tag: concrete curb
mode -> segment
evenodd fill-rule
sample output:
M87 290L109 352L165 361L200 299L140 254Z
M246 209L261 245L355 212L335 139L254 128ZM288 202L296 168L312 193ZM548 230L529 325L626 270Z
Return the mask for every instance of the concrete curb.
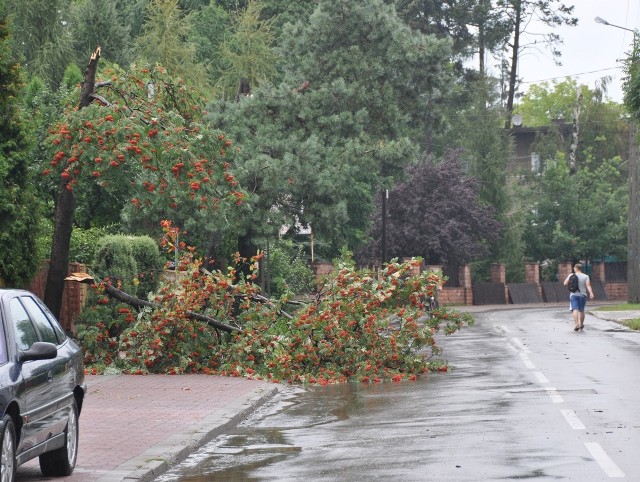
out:
M185 459L191 454L215 438L229 429L236 426L260 406L269 400L279 392L278 385L257 387L246 395L237 399L224 407L210 414L196 423L155 445L139 455L129 460L98 479L99 482L111 482L134 481L144 482L151 481Z

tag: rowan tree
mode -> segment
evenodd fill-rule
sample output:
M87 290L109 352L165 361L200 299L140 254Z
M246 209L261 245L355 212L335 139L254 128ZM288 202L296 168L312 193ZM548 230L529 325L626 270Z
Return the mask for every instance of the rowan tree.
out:
M51 129L50 142L52 158L42 172L60 186L51 259L64 259L70 235L62 227L73 219L73 200L64 204L64 196L94 189L105 192L120 202L123 218L139 232L157 227L162 219L170 219L197 239L206 239L209 231L230 229L235 217L230 211L243 204L244 195L231 172L231 157L232 143L222 132L212 132L202 122L201 100L181 82L172 78L160 66L153 69L135 68L128 72L113 68L106 68L96 81L97 92L89 96L94 102L83 108L69 110L61 121ZM64 272L65 262L57 269Z

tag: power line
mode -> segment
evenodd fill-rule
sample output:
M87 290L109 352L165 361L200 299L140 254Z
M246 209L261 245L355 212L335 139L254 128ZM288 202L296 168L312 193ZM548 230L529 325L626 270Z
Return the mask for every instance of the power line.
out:
M544 79L529 81L522 81L519 83L523 84L536 83L543 82L551 80L564 79L568 77L577 77L581 75L604 72L611 70L618 70L623 67L611 67L613 68L608 68L585 72L554 77Z

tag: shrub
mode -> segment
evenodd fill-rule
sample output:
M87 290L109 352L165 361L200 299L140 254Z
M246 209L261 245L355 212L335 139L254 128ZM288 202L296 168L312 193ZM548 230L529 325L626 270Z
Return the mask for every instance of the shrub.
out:
M124 291L131 294L137 292L137 277L138 269L134 255L130 238L120 235L112 235L102 238L99 242L95 258L93 264L93 270L96 276L102 280L106 280L115 286Z
M147 300L149 293L157 290L164 262L160 254L159 248L156 242L151 238L147 236L131 237L130 239L132 253L136 263L137 269L137 280L138 284L136 292L138 298Z
M69 257L70 261L82 263L87 265L91 265L95 258L101 239L107 236L116 234L119 228L115 225L103 227L94 227L87 229L76 227L73 229L70 243ZM49 244L50 247L50 239Z
M304 254L304 250L302 246L295 246L291 240L283 240L269 250L268 257L268 270L267 274L270 280L270 295L276 298L282 297L286 292L295 295L308 293L314 290L315 284L315 277L306 260Z

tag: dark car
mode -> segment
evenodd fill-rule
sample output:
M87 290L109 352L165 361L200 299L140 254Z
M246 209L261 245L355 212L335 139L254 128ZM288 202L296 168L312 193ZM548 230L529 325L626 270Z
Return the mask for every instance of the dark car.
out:
M86 390L82 352L78 345L66 335L59 323L36 295L27 291L0 288L0 414L0 482L14 482L19 465L38 456L41 470L45 476L67 476L73 472L77 458L79 429L78 420Z

